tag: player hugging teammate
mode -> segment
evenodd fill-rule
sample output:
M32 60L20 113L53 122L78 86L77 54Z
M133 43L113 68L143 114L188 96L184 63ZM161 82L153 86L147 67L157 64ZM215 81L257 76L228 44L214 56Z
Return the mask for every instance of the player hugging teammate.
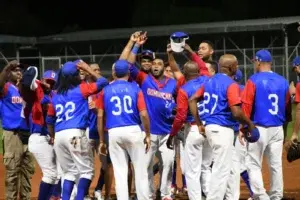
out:
M197 54L186 42L188 35L182 31L173 33L167 46L168 64L149 50L144 50L139 56L138 51L147 41L147 32L135 32L131 36L119 59L113 65L111 83L102 77L98 63L88 64L80 60L66 62L58 72L46 71L39 81L37 67L25 67L14 61L8 64L0 74L1 115L4 132L4 162L6 169L6 199L17 199L18 194L22 199L30 199L30 180L33 174L33 154L42 171L43 175L40 185L38 199L43 200L47 199L79 200L88 199L89 188L94 176L94 156L98 155L102 164L100 176L94 194L97 200L110 199L112 179L112 167L115 180L115 187L118 200L130 200L133 172L135 179L135 198L139 200L171 200L175 198L176 176L175 147L180 143L180 165L183 176L183 190L191 200L205 199L210 200L238 200L240 195L240 177L244 180L249 190L250 199L273 199L283 199L282 150L284 139L284 128L291 119L291 94L296 105L296 121L291 139L294 144L298 141L299 121L300 84L289 88L288 83L283 77L271 71L272 57L268 50L257 51L254 61L256 73L251 76L244 87L241 85L242 73L238 68L237 58L231 54L222 55L217 63L212 60L213 46L209 41L201 42ZM271 191L267 194L263 184L261 169L263 155L269 160L271 181ZM181 68L176 62L174 54L186 51L190 58ZM293 60L293 69L298 75L300 71L300 57ZM156 171L160 173L159 188L154 187L154 177ZM178 133L183 130L182 136L178 144ZM105 195L100 194L105 184ZM26 166L22 171L19 165ZM16 174L21 174L20 179Z

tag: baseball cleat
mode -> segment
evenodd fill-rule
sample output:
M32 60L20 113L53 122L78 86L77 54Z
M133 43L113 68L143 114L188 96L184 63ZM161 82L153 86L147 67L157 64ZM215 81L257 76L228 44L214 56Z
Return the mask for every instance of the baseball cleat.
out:
M172 195L178 194L178 190L176 185L172 185L171 188L171 194L174 194Z
M94 192L94 198L97 200L104 200L104 198L103 198L100 190L98 190Z

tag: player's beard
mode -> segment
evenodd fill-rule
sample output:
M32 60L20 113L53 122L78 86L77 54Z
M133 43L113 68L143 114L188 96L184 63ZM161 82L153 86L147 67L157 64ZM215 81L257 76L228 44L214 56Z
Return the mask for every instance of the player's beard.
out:
M151 74L157 79L161 77L164 73L164 69L160 70L157 70L151 69Z

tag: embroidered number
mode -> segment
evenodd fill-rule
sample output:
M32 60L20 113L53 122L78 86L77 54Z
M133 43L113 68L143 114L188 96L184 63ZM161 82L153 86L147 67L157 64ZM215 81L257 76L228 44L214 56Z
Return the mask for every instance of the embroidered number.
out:
M115 108L116 109L112 111L112 114L116 116L121 115L122 111L123 111L128 114L129 114L133 113L132 106L132 100L130 96L126 95L125 95L122 100L121 100L119 96L113 96L110 100L110 102L114 103Z
M269 113L271 113L273 115L277 115L279 109L278 106L278 95L276 94L269 94L268 99L271 101L272 109L268 109Z
M200 104L198 104L199 114L200 115L204 115L202 114L208 113L213 114L213 113L215 110L217 106L218 98L219 97L215 94L210 95L209 93L205 92L204 95L204 99L202 103ZM211 110L210 111L207 107L207 104L211 103L210 102L210 101L214 101L213 104L213 106Z
M57 104L55 108L56 112L56 116L57 118L56 123L60 122L64 120L67 121L73 118L74 116L73 117L73 113L75 110L75 103L73 102L67 102L64 106L61 104ZM62 113L64 112L64 114ZM63 114L63 117L62 115Z

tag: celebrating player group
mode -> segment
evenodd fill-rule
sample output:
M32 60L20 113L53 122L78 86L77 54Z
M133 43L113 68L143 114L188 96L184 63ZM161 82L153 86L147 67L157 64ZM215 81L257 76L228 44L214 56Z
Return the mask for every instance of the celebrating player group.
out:
M300 82L293 88L285 78L272 71L272 57L269 51L264 49L258 51L253 60L255 72L246 82L245 86L241 85L243 76L238 66L238 59L233 54L224 54L216 62L212 60L214 49L211 42L205 40L200 43L198 52L194 52L186 42L190 36L183 32L175 32L170 37L170 43L166 47L168 61L158 57L150 50L139 50L147 41L147 32L135 32L131 36L119 59L112 66L112 75L109 81L101 75L100 66L96 63L86 63L82 60L70 61L63 64L58 72L48 70L38 79L38 68L33 66L27 67L15 61L10 61L0 74L0 111L3 130L6 200L29 200L35 160L41 168L43 175L39 188L38 200L67 200L71 199L80 200L89 199L89 189L96 170L100 171L93 197L98 200L110 200L112 181L114 176L117 200L128 200L132 198L140 200L173 200L178 193L187 194L190 200L238 200L240 196L240 179L244 180L249 192L249 199L272 200L279 200L283 198L283 185L282 154L288 123L292 120L291 111L292 104L296 104L296 115L290 144L297 143L300 124ZM263 181L262 170L263 157L267 158L270 169L270 191L266 192ZM182 173L182 188L178 188L176 182L177 169L176 154L180 155L180 165ZM178 66L174 54L187 53L189 60L182 66ZM291 70L300 76L300 57L295 57ZM94 157L98 157L101 163L101 169L94 168ZM154 183L154 175L159 172L160 177L157 189ZM132 176L135 184L132 190ZM131 196L133 189L135 194Z

